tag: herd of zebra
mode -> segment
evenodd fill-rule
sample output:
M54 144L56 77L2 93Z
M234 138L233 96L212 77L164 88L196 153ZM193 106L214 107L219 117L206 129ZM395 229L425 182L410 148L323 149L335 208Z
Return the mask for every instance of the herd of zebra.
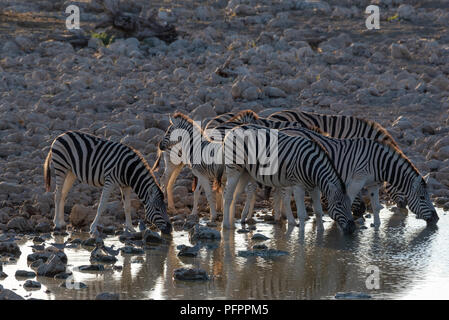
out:
M347 233L352 233L356 228L353 217L364 213L365 207L361 193L363 188L367 189L374 217L374 224L377 228L380 224L379 212L382 208L379 199L379 188L386 184L387 192L399 206L406 206L421 219L433 225L438 221L438 216L427 191L426 183L417 169L403 153L387 130L376 122L350 116L328 115L290 110L279 111L266 118L259 117L254 111L246 110L236 113L228 113L215 117L203 127L182 113L176 113L170 117L170 124L159 144L158 156L152 170L138 151L128 146L81 132L69 131L56 138L51 147L44 165L44 175L47 192L51 188L50 161L54 164L56 178L54 228L61 228L65 226L63 210L66 196L75 180L103 188L96 216L90 228L92 234L98 233L98 223L113 188L118 185L122 192L127 230L133 230L131 215L130 197L132 189L144 204L146 221L154 224L164 233L170 233L172 228L164 200L164 187L168 200L168 207L174 209L173 187L177 177L185 165L189 166L194 176L193 214L197 213L200 193L204 190L209 206L212 220L217 219L217 211L223 210L222 228L232 228L234 223L235 202L246 187L246 202L240 219L244 224L254 211L257 187L274 188L273 211L278 221L283 213L290 224L297 224L291 209L291 197L294 196L300 226L304 226L307 215L304 200L306 192L310 193L318 230L323 228L322 219L323 211L321 203L322 199L326 201L328 215ZM238 142L234 134L239 131L257 130L255 146L269 146L271 151L275 142L276 150L276 171L272 174L261 174L261 168L267 165L258 158L259 150L245 140ZM161 189L153 173L158 168L162 155L165 163ZM214 161L204 161L203 153L208 153ZM226 152L225 146L232 146L232 152ZM200 143L195 143L194 137L201 137ZM176 156L182 161L172 161Z

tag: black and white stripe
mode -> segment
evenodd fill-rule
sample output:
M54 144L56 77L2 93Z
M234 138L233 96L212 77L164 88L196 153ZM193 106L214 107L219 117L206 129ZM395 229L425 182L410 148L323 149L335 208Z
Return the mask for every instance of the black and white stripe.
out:
M163 233L171 233L171 228L164 201L164 196L150 168L139 152L130 147L123 144L103 139L83 132L69 131L57 137L53 142L44 165L44 174L47 191L49 191L51 181L50 162L52 162L55 170L56 178L55 203L55 228L65 227L63 210L66 196L75 180L94 186L103 186L103 190L95 219L91 226L90 233L97 233L97 228L98 221L112 191L115 186L120 187L123 197L127 228L132 229L131 217L130 194L133 190L145 206L145 216L148 221L154 223Z
M224 171L223 160L213 158L220 156L221 143L212 141L206 136L200 126L187 116L181 113L176 113L170 119L170 124L162 140L159 144L159 148L169 157L171 151L181 156L179 166L188 165L192 170L192 172L198 181L194 191L194 201L192 214L197 213L200 190L204 190L208 201L211 213L211 220L215 220L217 216L216 207L216 202L211 191L217 191L221 193L221 182ZM179 134L180 140L172 141L175 131ZM205 154L211 156L210 161L203 161ZM201 141L195 141L195 139L201 139Z
M427 192L425 181L407 157L395 147L380 142L365 138L339 139L324 136L314 131L303 128L287 128L280 131L293 136L298 136L317 141L327 152L335 167L345 182L349 197L353 200L363 187L367 187L374 215L374 226L380 226L379 212L382 208L379 201L379 188L384 182L388 182L394 189L407 196L410 209L421 219L431 222L436 222L438 217Z
M230 228L233 224L235 198L249 181L253 180L267 186L282 188L300 186L305 190L313 192L320 191L329 199L329 214L342 228L345 232L352 233L355 227L350 208L351 201L346 193L345 185L324 149L315 141L299 137L290 136L279 131L256 125L240 125L227 133L223 142L227 181L224 193L224 208L223 227ZM273 132L277 133L276 149L268 152L277 152L277 166L277 170L272 174L260 174L259 170L263 165L258 157L254 160L252 147L246 139L237 144L238 139L233 139L238 134L237 130L250 130L258 132L253 137L253 146L273 145Z

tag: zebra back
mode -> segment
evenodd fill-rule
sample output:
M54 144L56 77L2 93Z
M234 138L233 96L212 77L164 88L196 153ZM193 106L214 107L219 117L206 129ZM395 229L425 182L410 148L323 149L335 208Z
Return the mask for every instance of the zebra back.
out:
M329 115L291 110L283 110L270 115L267 119L270 119L280 121L298 122L303 126L308 128L317 127L324 131L329 133L330 136L337 138L356 138L363 137L378 141L398 148L398 145L392 136L388 132L388 131L377 122L352 116L336 115Z

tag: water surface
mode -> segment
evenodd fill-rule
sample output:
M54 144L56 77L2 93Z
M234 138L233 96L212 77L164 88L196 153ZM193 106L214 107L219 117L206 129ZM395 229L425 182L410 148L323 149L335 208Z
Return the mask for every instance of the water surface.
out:
M316 232L314 218L307 221L305 228L290 228L286 225L274 225L261 221L256 224L257 230L246 233L238 233L234 230L222 232L222 240L203 247L196 258L177 258L177 246L181 244L191 245L186 231L175 231L171 240L167 244L155 246L143 255L119 255L117 265L123 266L123 270L109 270L102 272L73 272L74 279L88 285L87 289L71 290L58 287L62 280L40 277L36 278L42 285L42 289L29 291L23 288L24 279L16 279L14 274L17 269L28 269L26 258L31 251L32 241L24 239L20 243L22 254L16 263L4 265L4 271L10 276L0 282L5 287L27 298L54 299L94 299L97 294L104 291L120 293L121 299L333 299L337 292L362 292L368 294L374 299L449 299L449 217L443 210L438 210L440 220L436 228L427 228L424 221L416 219L413 214L395 213L385 208L381 213L382 224L378 231L370 227L372 219L366 219L365 228L350 236L343 235L334 222L328 217L324 218L325 232ZM181 267L198 267L207 271L212 280L205 282L186 282L172 280L173 270ZM290 255L269 259L258 257L247 258L238 256L238 251L251 249L253 245L263 243L270 248L288 251ZM68 269L89 263L90 252L82 247L78 249L65 249L68 259ZM379 289L366 288L367 278L376 267L379 271ZM271 239L262 242L250 240L254 233L262 233ZM107 245L123 246L115 236L104 240ZM45 243L62 243L69 237L55 237ZM73 233L71 238L88 236Z

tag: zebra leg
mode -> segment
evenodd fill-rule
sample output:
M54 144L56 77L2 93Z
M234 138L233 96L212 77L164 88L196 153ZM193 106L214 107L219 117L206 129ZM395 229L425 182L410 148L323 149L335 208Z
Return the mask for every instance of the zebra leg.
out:
M216 210L217 212L221 212L223 209L223 195L222 191L216 191L215 195L216 199Z
M257 183L254 182L250 182L247 187L246 194L247 192L247 197L244 208L242 212L241 218L241 222L242 224L246 223L247 219L251 218L253 214L254 206L256 199L256 197Z
M285 212L288 222L289 225L296 225L296 222L293 216L293 214L291 208L291 200L292 188L288 187L289 188L285 188L285 191L283 199L283 204Z
M305 191L302 187L298 186L294 186L293 189L294 197L297 209L297 214L300 222L300 226L304 226L305 224L305 220L307 220L307 214L305 204Z
M167 198L168 206L169 209L175 210L175 206L173 198L173 187L176 180L183 167L183 164L175 165L170 161L170 152L165 152L164 157L164 161L166 165L166 169L164 173L163 182L163 183L166 187Z
M273 195L273 207L275 219L275 221L279 221L281 216L281 205L282 193L282 189L278 187L276 187L274 192Z
M321 200L320 191L317 187L311 191L312 203L316 218L316 223L318 232L319 231L323 231L324 229L323 223L322 219L323 211L321 204Z
M234 205L233 200L234 192L240 179L241 174L238 170L227 168L226 170L227 180L226 185L224 190L223 203L224 201L223 210L223 218L222 227L226 229L231 229L230 218L231 205Z
M217 213L215 209L216 205L215 200L215 198L212 191L212 187L209 179L208 178L201 175L198 175L198 184L200 184L204 190L209 205L211 217L211 221L214 221L217 217Z
M193 200L193 206L192 213L190 214L194 215L198 214L198 206L199 200L201 193L201 184L198 180L198 182L194 191Z
M75 175L72 171L68 171L65 176L60 178L62 179L57 179L55 194L55 211L54 224L56 230L64 228L66 224L64 220L64 209L66 197L76 179ZM61 185L61 180L63 181L62 186Z
M104 210L107 202L112 191L114 186L112 182L108 181L106 181L103 189L98 207L96 216L93 222L90 227L90 234L93 235L98 235L99 233L97 229L97 226L102 213Z
M374 225L375 227L379 227L381 223L380 220L379 213L382 208L383 210L383 206L380 204L379 197L379 186L371 186L367 188L370 197L374 218Z
M236 187L234 191L233 198L230 209L230 216L229 214L230 223L233 227L234 223L235 209L235 205L237 202L239 198L239 196L244 190L250 180L250 176L245 172L240 177Z
M130 187L124 187L126 188L121 188L122 198L124 204L125 218L125 229L129 232L135 232L135 229L133 228L131 216L131 192L132 188Z

